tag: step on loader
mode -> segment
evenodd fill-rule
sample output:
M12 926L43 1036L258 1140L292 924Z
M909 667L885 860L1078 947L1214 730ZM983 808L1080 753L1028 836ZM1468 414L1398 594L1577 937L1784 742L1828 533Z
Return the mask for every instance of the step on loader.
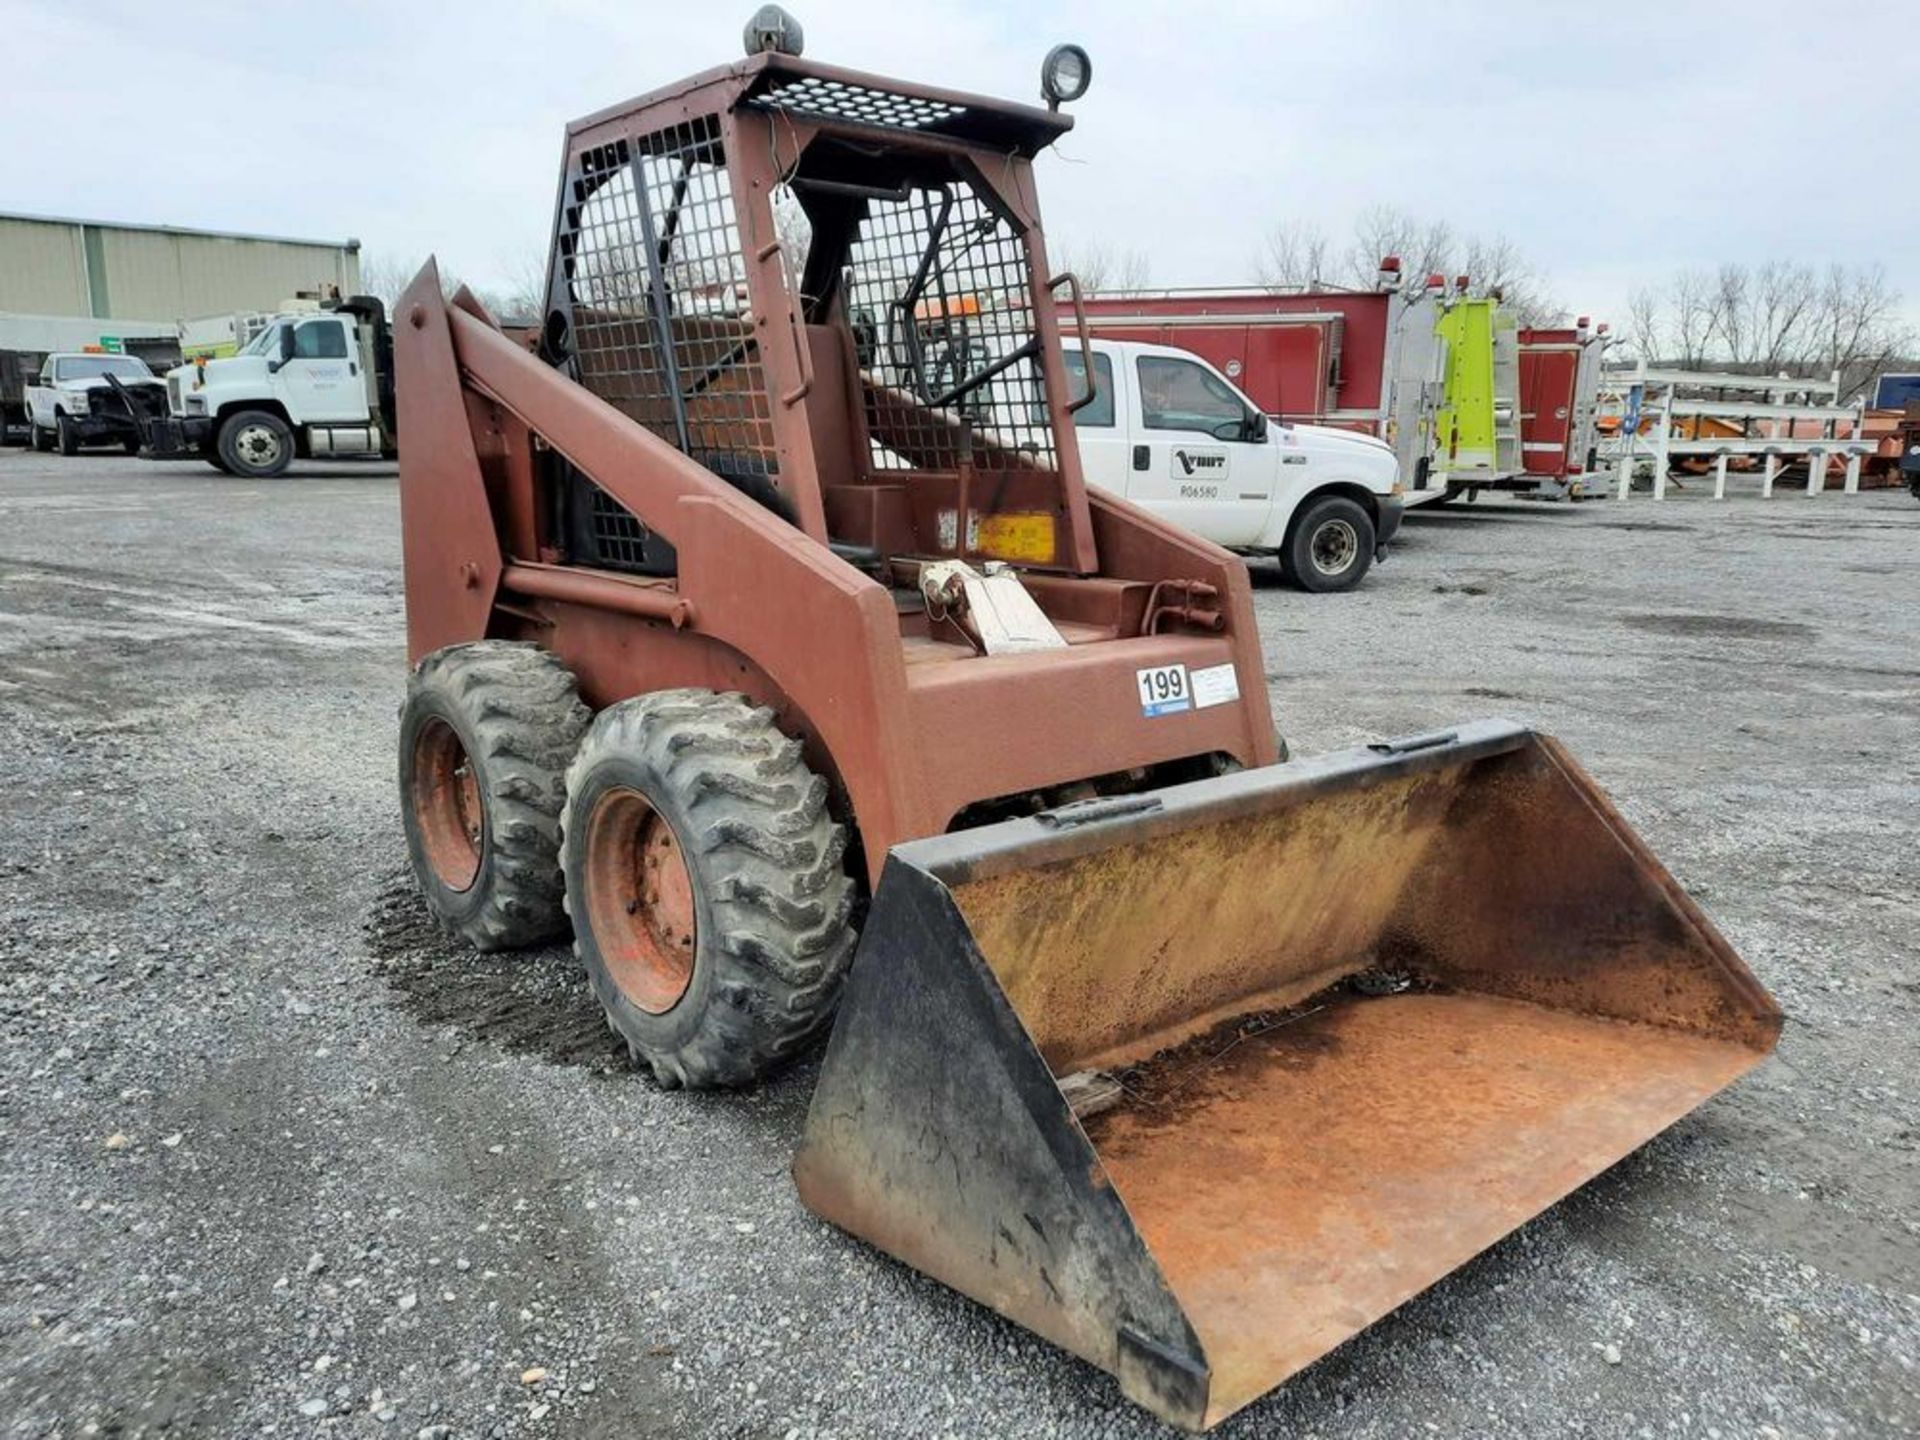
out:
M1281 765L1243 563L1083 482L1056 315L1078 315L1076 283L1049 273L1032 161L1071 125L1059 109L1091 72L1072 46L1049 56L1045 110L834 68L797 55L797 27L776 12L749 28L750 56L569 126L556 207L546 314L535 347L510 341L468 292L446 299L430 262L398 302L395 325L410 683L401 718L400 778L409 849L429 906L456 936L487 950L571 935L611 1026L664 1086L746 1085L831 1032L793 1174L813 1211L1116 1375L1125 1393L1173 1423L1201 1429L1246 1405L1673 1123L1770 1052L1781 1016L1723 939L1569 756L1549 738L1496 721Z

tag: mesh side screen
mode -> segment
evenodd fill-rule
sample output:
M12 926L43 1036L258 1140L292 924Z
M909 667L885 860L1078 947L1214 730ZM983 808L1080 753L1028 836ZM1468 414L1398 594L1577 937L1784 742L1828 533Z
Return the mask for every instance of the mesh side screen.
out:
M811 76L794 79L775 85L753 103L759 106L796 115L845 120L867 125L905 129L920 129L965 114L965 107L927 98L904 95L840 81Z
M973 463L982 470L1053 469L1056 460L1039 355L1013 358L1036 340L1030 272L1023 240L1012 224L962 183L910 189L904 199L872 202L849 254L845 293L864 385L872 464L876 470L953 469L970 426Z
M636 567L641 563L643 546L649 533L634 515L597 486L588 486L587 493L589 504L589 527L601 563L618 568Z
M717 121L704 119L586 151L581 157L562 241L572 300L573 342L582 384L703 464L724 457L728 474L769 477L777 472L771 408L748 300L746 264Z

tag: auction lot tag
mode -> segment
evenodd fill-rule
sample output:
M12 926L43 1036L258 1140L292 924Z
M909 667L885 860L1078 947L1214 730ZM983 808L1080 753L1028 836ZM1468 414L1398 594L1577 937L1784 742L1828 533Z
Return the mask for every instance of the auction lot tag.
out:
M1190 675L1190 686L1196 710L1236 701L1241 698L1234 663L1229 663L1193 670Z
M1136 671L1136 682L1144 716L1154 717L1193 709L1192 689L1185 664L1174 665L1143 668Z

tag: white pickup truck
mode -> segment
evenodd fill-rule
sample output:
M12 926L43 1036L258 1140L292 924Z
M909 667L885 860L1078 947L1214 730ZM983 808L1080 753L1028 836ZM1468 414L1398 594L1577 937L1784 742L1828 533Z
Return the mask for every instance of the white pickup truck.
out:
M1276 555L1287 577L1306 591L1343 591L1359 583L1399 526L1405 504L1397 459L1387 444L1368 436L1328 427L1274 423L1216 369L1190 352L1146 343L1094 339L1092 343L1096 397L1074 414L1085 478L1222 546L1243 553ZM1085 361L1079 346L1069 343L1064 351L1070 384L1076 396L1085 394Z
M130 454L138 451L141 439L137 421L124 396L144 397L157 407L161 384L144 361L134 356L92 352L50 353L43 363L36 383L25 386L24 394L31 444L35 450L46 451L57 447L62 455L73 456L85 445L120 444ZM109 382L109 376L121 383L118 393Z

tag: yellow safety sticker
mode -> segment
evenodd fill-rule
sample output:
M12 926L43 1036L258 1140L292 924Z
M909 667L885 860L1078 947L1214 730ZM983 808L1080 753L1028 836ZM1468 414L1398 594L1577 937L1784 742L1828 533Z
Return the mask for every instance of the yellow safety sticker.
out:
M1045 512L1015 512L969 517L968 551L999 560L1047 563L1054 561L1056 551L1056 531L1054 515Z

